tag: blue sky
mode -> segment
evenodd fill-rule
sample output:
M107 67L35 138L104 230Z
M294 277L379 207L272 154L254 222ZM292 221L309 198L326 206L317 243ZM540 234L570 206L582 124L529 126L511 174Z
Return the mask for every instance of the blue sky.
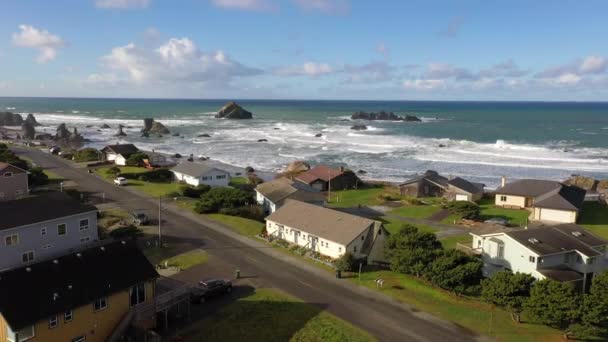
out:
M608 4L604 1L425 1L308 0L3 0L0 10L0 96L23 96L226 98L337 99L520 100L605 100L608 93L608 21L604 19Z

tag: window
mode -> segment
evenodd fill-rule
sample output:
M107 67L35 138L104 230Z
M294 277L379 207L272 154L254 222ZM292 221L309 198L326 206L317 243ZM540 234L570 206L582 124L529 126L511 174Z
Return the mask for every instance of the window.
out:
M203 181L210 180L210 177L204 176L201 178Z
M74 338L70 341L73 342L82 342L86 341L86 336L79 336Z
M378 235L381 235L382 233L382 226L378 231Z
M67 231L67 225L65 224L61 224L57 225L57 233L59 236L66 235Z
M564 263L570 263L570 254L564 254Z
M33 251L29 251L22 254L22 262L24 263L28 263L34 261L34 253Z
M534 263L536 262L536 258L533 256L529 256L529 262Z
M64 313L64 320L65 322L69 322L72 321L73 317L73 313L72 310L69 310Z
M338 251L341 252L342 250L341 246L340 248L339 246Z
M5 172L4 175L4 177L12 177L13 175L13 173L11 172Z
M504 245L499 245L498 250L498 257L500 258L504 258Z
M537 259L538 263L543 263L543 261L544 261L542 257L538 257L538 261Z
M145 283L141 283L131 288L130 297L130 305L133 306L140 304L145 302Z
M41 230L41 236L46 236L47 234L47 229L46 227L42 227Z
M24 328L16 332L12 332L9 327L8 331L7 341L11 341L12 342L17 340L15 335L17 335L20 342L22 341L26 341L34 337L35 337L35 332L34 327L33 325Z
M89 220L87 219L83 219L79 221L79 227L80 231L85 230L89 228Z
M55 328L58 324L58 320L57 316L53 316L49 318L49 328L51 329Z
M217 174L216 179L225 179L226 177L226 175L218 175Z
M107 308L107 298L104 297L104 298L97 299L94 303L94 311L99 311L104 309Z
M364 236L361 236L361 240L364 241Z
M5 244L6 246L10 246L17 245L19 242L19 235L17 234L12 234L14 235L5 236Z
M594 258L588 258L587 261L588 264L590 265L594 263Z
M500 196L500 201L502 202L506 202L507 200L507 196Z
M582 257L579 255L577 255L577 259L576 262L578 263L582 263Z
M354 246L353 248L353 252L356 253L357 251L357 246Z
M80 240L81 243L85 243L90 241L90 237L88 236L84 236L86 237L81 237Z

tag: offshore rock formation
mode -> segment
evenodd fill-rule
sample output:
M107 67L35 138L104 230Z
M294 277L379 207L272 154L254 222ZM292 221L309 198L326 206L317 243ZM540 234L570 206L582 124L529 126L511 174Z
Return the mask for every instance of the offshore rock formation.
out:
M215 117L217 118L234 119L252 119L253 116L251 112L247 111L240 106L234 102L229 102L221 108L218 112Z
M351 115L351 119L356 120L374 120L397 121L419 122L422 120L417 117L413 115L400 116L391 112L379 111L381 112L364 112L360 111L355 113Z
M9 112L0 112L0 126L18 126L22 125L23 121L23 119L20 114L16 114Z

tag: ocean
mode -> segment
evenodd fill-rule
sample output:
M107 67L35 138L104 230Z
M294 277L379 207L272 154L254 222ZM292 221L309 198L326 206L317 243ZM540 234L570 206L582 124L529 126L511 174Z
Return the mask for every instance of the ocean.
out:
M230 120L216 119L212 116L228 100L104 99L55 98L0 98L0 110L24 114L33 113L42 125L36 131L53 133L58 124L65 122L69 128L76 127L86 137L92 140L90 146L101 147L109 143L124 142L135 143L139 148L186 155L205 156L226 163L242 167L249 166L259 170L277 172L292 160L344 165L356 171L366 170L365 178L393 181L401 181L430 168L448 176L459 176L484 183L490 188L498 186L502 175L512 178L537 178L562 180L574 174L608 178L608 103L540 102L447 102L425 101L372 101L236 100L240 105L255 114L253 120ZM417 115L423 122L363 122L369 130L355 131L349 128L356 123L348 119L354 111L393 111L400 115ZM152 117L183 137L142 138L139 133L145 117ZM119 124L129 127L124 130L128 135L121 138L113 137ZM113 127L109 130L100 130L99 126L106 123ZM209 133L210 139L196 136Z

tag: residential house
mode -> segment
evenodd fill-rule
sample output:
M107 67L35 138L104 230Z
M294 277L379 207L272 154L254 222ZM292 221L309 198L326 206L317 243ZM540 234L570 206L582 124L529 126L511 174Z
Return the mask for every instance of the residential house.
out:
M474 202L480 200L483 195L485 185L480 183L473 183L459 177L449 179L440 175L436 171L428 170L424 174L412 178L400 184L399 186L401 194L405 196L418 197L444 197L449 200L464 201L469 201Z
M282 206L287 199L292 199L313 204L322 205L325 203L325 197L317 190L309 186L299 182L295 182L287 178L280 178L259 184L255 189L257 203L263 206L265 211L268 213L272 213Z
M80 203L64 193L58 192L52 192L44 194L11 201L3 202L0 206L0 234L1 238L0 249L0 271L29 264L79 250L99 239L97 224L97 209L93 206Z
M538 279L550 278L558 281L572 283L580 288L588 288L594 275L608 268L608 261L606 257L606 249L608 242L594 235L580 226L573 224L561 224L553 226L480 235L473 234L472 249L481 254L484 265L484 275L489 276L500 270L510 270L514 272L527 273Z
M331 168L325 165L318 165L297 176L295 180L320 191L353 189L362 184L360 179L351 171L347 170L343 167L339 167L338 169Z
M506 178L502 177L501 187L495 190L495 205L508 208L526 209L531 212L530 219L536 221L554 222L563 223L575 223L577 219L585 198L585 190L579 188L574 186L567 185L554 181L531 179L523 179L508 183L506 182Z
M266 229L268 234L309 249L331 258L338 258L348 251L358 258L367 257L368 263L385 262L384 245L388 233L380 222L338 211L294 200L287 200L285 204L266 218Z
M163 167L167 167L172 166L176 164L174 160L162 154L154 152L145 152L148 158L143 159L144 166L149 169L153 169Z
M173 168L171 170L178 181L182 181L193 186L204 184L214 187L223 187L228 186L231 177L229 172L212 166L208 164L187 161L177 165Z
M17 199L28 195L29 190L28 185L28 175L27 171L7 163L0 162L0 201L7 201Z
M45 342L51 341L96 342L108 341L110 336L124 323L146 330L155 326L155 313L148 315L129 314L147 303L153 303L155 296L155 281L159 274L133 242L118 241L104 246L92 248L60 257L55 259L22 267L1 273L0 284L2 291L0 298L0 341L16 341Z
M114 145L109 145L103 148L101 151L105 156L105 160L114 162L117 165L125 166L128 158L133 154L140 152L136 146L132 144L118 144Z

